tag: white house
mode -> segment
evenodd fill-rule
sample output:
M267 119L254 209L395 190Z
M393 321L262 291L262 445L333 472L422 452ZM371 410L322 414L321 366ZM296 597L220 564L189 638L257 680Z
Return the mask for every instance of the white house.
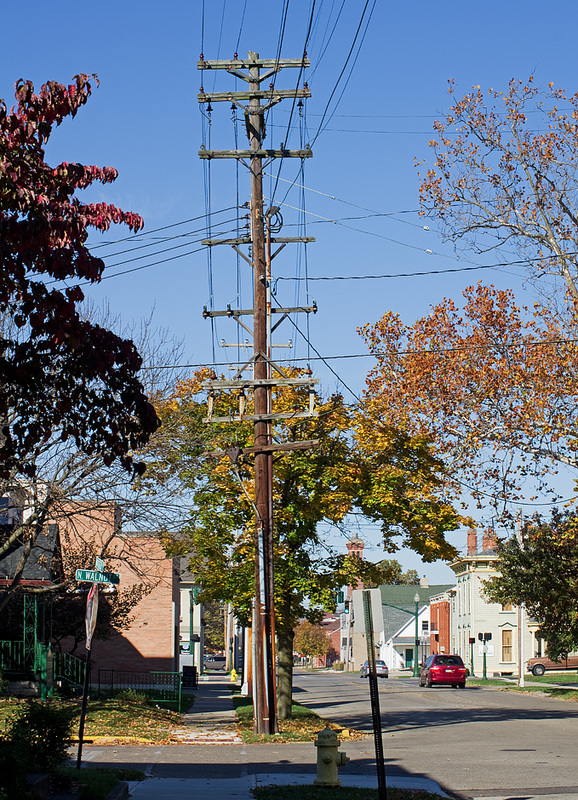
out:
M482 676L485 647L486 651L486 669L488 677L495 673L501 675L518 674L518 664L521 656L523 663L541 651L541 643L537 633L537 623L527 617L523 610L511 604L502 605L488 602L484 595L484 582L498 575L496 545L493 533L483 533L482 548L478 550L478 536L476 530L469 530L466 554L459 557L449 564L456 575L457 585L449 594L450 610L450 651L460 655L474 675Z

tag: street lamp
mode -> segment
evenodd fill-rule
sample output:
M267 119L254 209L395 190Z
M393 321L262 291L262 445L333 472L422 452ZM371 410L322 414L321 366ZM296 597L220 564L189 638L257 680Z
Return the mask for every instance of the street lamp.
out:
M414 596L415 608L415 634L414 657L413 676L417 677L419 673L418 661L419 639L418 618L420 597L417 590Z

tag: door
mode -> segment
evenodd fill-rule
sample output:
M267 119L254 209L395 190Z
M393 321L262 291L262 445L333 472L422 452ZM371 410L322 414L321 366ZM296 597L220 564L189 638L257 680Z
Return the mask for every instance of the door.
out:
M406 648L405 651L405 664L406 668L412 668L413 666L413 662L414 652L412 648Z

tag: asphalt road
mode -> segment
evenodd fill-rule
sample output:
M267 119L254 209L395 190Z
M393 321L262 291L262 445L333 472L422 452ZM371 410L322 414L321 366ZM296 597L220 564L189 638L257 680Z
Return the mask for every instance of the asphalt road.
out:
M460 690L450 688L420 689L414 678L390 678L379 683L386 774L423 776L433 779L446 789L464 798L484 798L578 800L578 757L575 750L578 737L578 704L539 696L475 688ZM269 744L265 745L209 745L153 747L85 747L85 758L95 764L132 765L155 777L232 778L261 773L298 772L315 774L316 748L311 744ZM326 672L322 673L297 673L295 677L295 699L342 725L368 731L368 738L344 742L341 747L352 760L339 772L354 774L375 774L375 767L368 682L353 674Z
M505 792L519 800L544 793L560 795L566 798L578 798L578 758L576 754L578 735L578 704L540 696L472 687L462 690L445 687L420 689L415 678L390 678L379 682L380 705L386 770L391 774L405 771L430 777L442 785L467 797L494 797ZM368 683L355 675L328 673L318 675L307 673L296 675L296 699L325 717L362 730L371 729Z

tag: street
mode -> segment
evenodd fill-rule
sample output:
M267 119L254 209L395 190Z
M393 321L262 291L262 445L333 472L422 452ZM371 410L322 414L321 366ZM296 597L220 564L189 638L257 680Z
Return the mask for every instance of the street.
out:
M379 683L384 750L387 771L391 774L403 771L427 775L450 789L472 797L494 796L504 788L517 797L529 794L528 790L545 788L573 798L578 797L578 768L575 743L578 735L578 706L571 702L526 694L475 688L460 690L447 687L420 690L415 677L382 679ZM355 675L326 673L318 675L303 672L297 676L295 698L325 717L351 727L370 730L369 690L367 682ZM349 752L353 743L343 746Z
M419 689L416 678L392 677L379 682L386 775L412 775L432 778L447 789L467 798L509 797L518 800L544 795L550 798L578 798L578 763L575 753L578 730L578 705L567 701L551 699L542 696L475 688L461 690L449 688ZM267 772L306 773L315 774L316 748L310 743L289 744L156 746L85 747L85 760L96 766L104 764L135 766L156 777L231 778ZM352 760L339 771L345 774L375 774L368 682L355 674L335 672L296 672L294 699L327 718L349 727L368 731L368 739L343 741L341 748Z

